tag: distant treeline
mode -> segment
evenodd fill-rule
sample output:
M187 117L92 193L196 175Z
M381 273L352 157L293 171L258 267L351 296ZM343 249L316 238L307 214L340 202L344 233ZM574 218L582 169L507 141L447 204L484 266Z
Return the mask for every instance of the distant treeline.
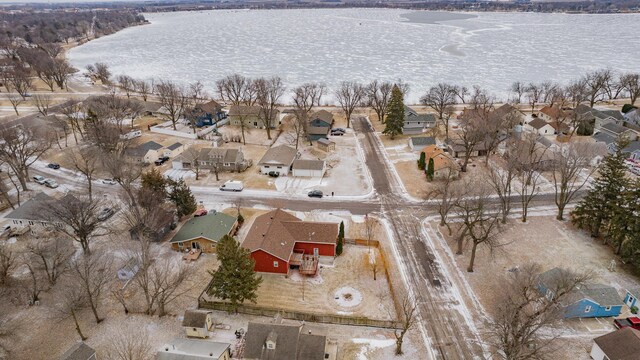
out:
M130 26L145 22L144 17L136 11L131 9L124 9L85 11L80 11L68 9L56 9L49 11L41 11L24 8L19 11L0 13L0 39L1 43L13 42L22 40L28 44L42 44L67 43L71 40L85 40L111 34Z

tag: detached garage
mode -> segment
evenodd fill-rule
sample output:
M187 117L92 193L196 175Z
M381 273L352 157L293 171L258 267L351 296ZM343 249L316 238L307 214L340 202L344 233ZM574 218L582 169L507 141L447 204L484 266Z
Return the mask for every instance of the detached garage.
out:
M293 177L323 177L326 169L325 165L325 161L317 160L294 160L292 167Z

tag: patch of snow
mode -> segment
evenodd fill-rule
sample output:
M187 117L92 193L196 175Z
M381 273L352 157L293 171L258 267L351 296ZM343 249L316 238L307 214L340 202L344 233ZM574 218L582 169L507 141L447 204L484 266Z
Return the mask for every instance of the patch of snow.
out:
M363 223L365 222L365 218L364 216L356 215L352 215L351 218L352 222L357 223Z
M370 339L356 338L351 341L357 344L362 344L364 345L356 356L356 359L361 360L366 360L370 357L366 355L369 351L387 347L391 346L395 344L395 340L391 339L382 340L376 339Z
M307 284L314 284L318 285L323 283L324 279L322 278L321 274L318 273L317 275L312 277L302 276L299 272L294 270L290 273L289 279L295 282L299 282L306 281Z
M346 307L353 307L359 305L362 301L362 295L359 291L354 288L349 286L345 286L338 289L334 292L334 300L339 306Z

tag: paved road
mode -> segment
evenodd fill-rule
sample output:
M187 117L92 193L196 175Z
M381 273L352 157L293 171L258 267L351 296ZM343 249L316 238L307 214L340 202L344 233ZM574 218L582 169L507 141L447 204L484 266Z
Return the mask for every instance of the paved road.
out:
M438 271L433 252L425 243L420 226L420 221L426 214L435 212L432 205L430 210L424 205L409 208L401 193L402 188L388 163L384 158L384 150L371 125L365 117L353 120L354 129L365 136L361 140L365 155L366 163L373 177L373 185L381 199L381 215L388 220L391 225L395 245L400 257L398 261L404 263L405 271L409 285L418 301L421 320L418 325L422 327L430 339L437 359L471 359L482 354L482 351L474 340L477 336L465 324L463 315L447 306L451 300L450 289L453 285ZM436 278L440 280L440 285L436 285Z

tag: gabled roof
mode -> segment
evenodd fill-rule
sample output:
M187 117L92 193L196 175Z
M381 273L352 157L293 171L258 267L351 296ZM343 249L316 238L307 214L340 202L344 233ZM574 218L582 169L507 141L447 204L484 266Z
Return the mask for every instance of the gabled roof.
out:
M308 333L303 326L297 325L269 324L250 322L245 337L245 346L244 357L251 359L280 360L324 360L326 341L326 336ZM266 343L268 340L275 343L275 349L266 349Z
M629 143L623 150L623 152L628 153L632 153L640 151L640 140L630 141Z
M600 142L604 143L608 145L614 143L615 143L616 139L615 137L608 133L604 132L599 132L593 135L592 134L592 138L596 140L596 142Z
M184 145L179 142L177 142L167 147L167 149L172 150L178 149L180 147Z
M556 105L552 106L547 105L542 108L539 112L540 112L554 119L558 119L566 116L567 115L565 111Z
M519 117L524 116L524 113L510 104L507 103L497 108L489 114L489 118L492 119L503 119L507 116L511 114L514 114Z
M326 110L320 110L315 112L310 116L310 120L317 119L323 120L329 124L331 124L333 120L333 114L330 112Z
M219 212L215 212L202 216L193 218L186 222L175 235L170 242L173 243L181 242L196 238L201 237L213 242L217 242L230 233L236 221L235 217Z
M208 327L206 319L213 312L211 311L203 310L199 310L185 310L184 317L182 323L182 327L199 328L206 328Z
M404 108L405 112L405 116L404 120L405 124L405 127L412 127L413 124L406 125L407 121L412 123L414 122L435 123L436 119L435 115L430 113L424 114L419 114L413 109L405 105Z
M264 164L269 165L291 165L298 155L298 152L295 148L284 145L280 145L275 147L270 148L261 159L258 164L260 165Z
M614 118L617 120L622 121L624 120L624 116L620 111L616 110L600 110L600 112L606 115Z
M593 340L610 360L636 360L639 358L640 350L640 331L634 329L630 327L626 327L596 338Z
M128 154L134 156L143 156L147 154L150 150L158 150L164 147L160 144L153 141L149 141L134 147L128 148L127 151Z
M41 210L44 203L48 202L53 200L53 198L42 192L35 196L4 217L10 219L22 220L45 221L49 220L43 216Z
M242 115L247 116L251 115L254 116L259 116L261 108L260 106L248 106L240 105L242 106L234 105L230 107L229 112L229 116L238 116Z
M288 262L294 247L296 241L305 242L335 244L338 236L338 224L334 223L303 221L292 215L280 209L276 209L265 214L261 215L256 218L245 239L242 246L252 251L261 250Z
M220 104L213 100L209 100L211 101L201 104L197 105L196 108L201 110L209 114L215 114L221 111L222 107Z
M569 305L579 301L583 299L587 299L601 306L609 306L624 305L616 289L610 286L601 284L591 283L582 285L577 288L567 296L563 302ZM564 270L555 267L539 275L539 282L547 287L555 281L557 281L562 278Z
M324 168L325 162L321 160L304 160L298 159L293 162L293 169L306 170L323 170Z
M430 145L435 145L436 141L434 137L411 137L410 140L411 144L415 147L425 146Z
M83 342L78 342L64 353L60 358L60 360L88 360L91 356L95 355L95 350L90 347Z
M204 340L186 339L182 339L176 338L171 341L158 350L156 360L187 360L210 359L217 359L222 356L225 352L229 351L231 345L228 343L216 342Z
M545 126L550 124L541 118L536 118L534 119L527 124L537 130L539 130Z
M626 291L632 295L637 299L640 299L640 287L638 287L634 288L626 289Z
M623 133L628 130L632 130L620 125L619 125L615 123L607 123L600 128L609 132L612 133L619 135Z
M321 144L326 145L334 144L334 142L333 141L326 138L321 138L316 141Z

